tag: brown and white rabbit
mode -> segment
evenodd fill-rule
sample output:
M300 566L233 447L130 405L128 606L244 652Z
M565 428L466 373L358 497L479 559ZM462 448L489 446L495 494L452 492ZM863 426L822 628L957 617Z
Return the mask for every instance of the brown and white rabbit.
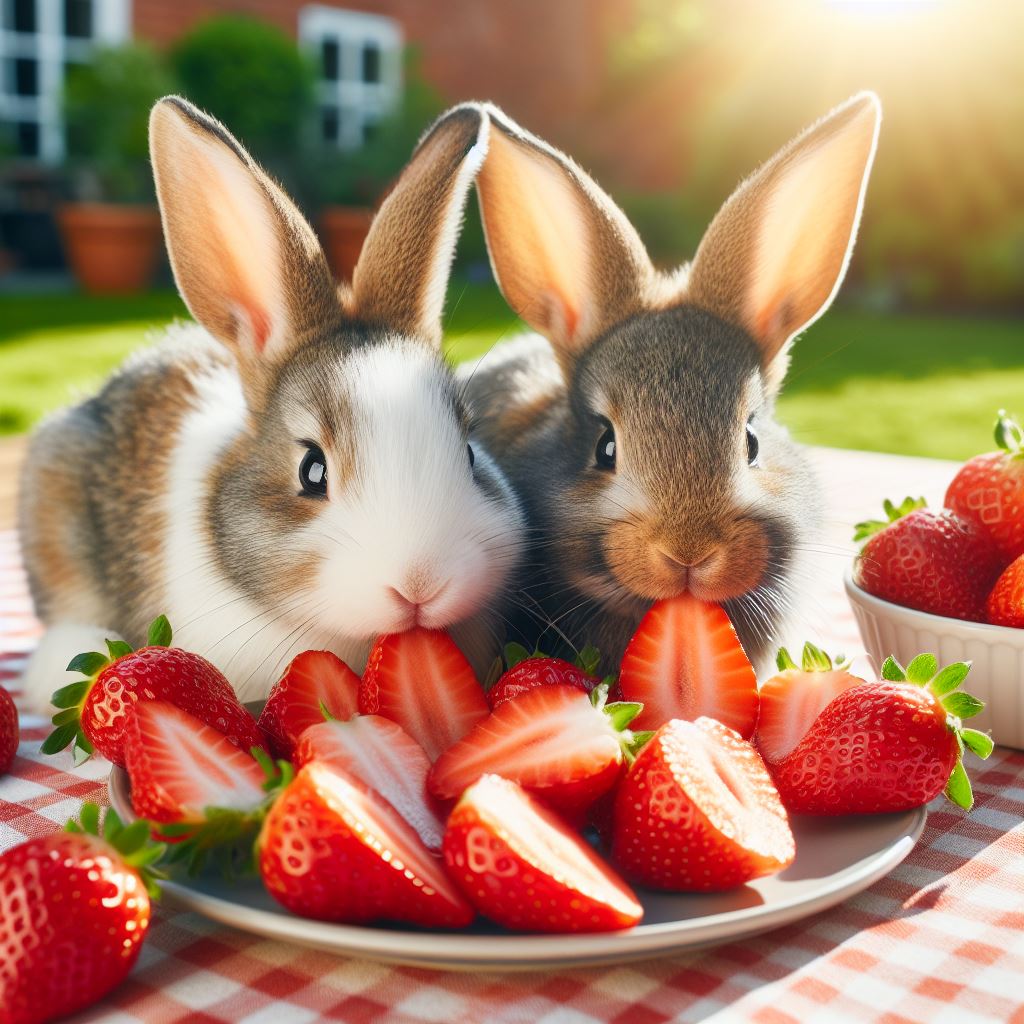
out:
M764 665L791 599L797 558L819 517L817 493L801 449L773 417L793 338L826 311L844 275L859 219L880 123L879 100L866 92L854 97L800 135L738 187L713 220L690 264L669 275L656 272L633 226L608 196L573 162L490 106L491 142L477 185L493 271L509 304L538 334L503 343L463 374L470 404L488 446L523 499L533 540L520 599L537 610L531 627L577 646L593 642L616 664L650 602L684 592L725 604L752 659Z
M428 131L375 219L349 287L337 288L313 232L298 211L223 126L178 97L158 102L150 121L152 159L167 243L178 287L197 323L175 326L160 344L131 358L94 397L44 422L31 441L23 482L20 534L35 605L48 630L26 676L37 706L59 685L70 654L95 646L110 629L138 644L152 616L167 613L179 644L213 659L244 699L263 697L285 663L299 650L328 647L360 671L373 636L411 626L450 627L477 667L487 665L499 648L489 613L518 557L523 520L517 500L491 459L469 434L468 417L452 372L440 354L442 306L466 196L487 149L487 113L475 107L453 108Z

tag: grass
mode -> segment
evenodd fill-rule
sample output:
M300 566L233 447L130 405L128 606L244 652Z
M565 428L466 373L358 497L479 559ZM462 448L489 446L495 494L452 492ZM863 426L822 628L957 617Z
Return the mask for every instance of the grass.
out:
M1019 322L995 319L883 314L838 308L833 310L797 343L779 415L805 443L961 459L991 447L991 427L996 408L1015 405L1024 393L1024 332ZM73 295L0 297L0 433L23 433L43 414L96 387L113 367L153 331L186 311L173 292L157 292L145 296L114 300ZM495 291L488 286L454 284L445 323L450 355L457 360L475 357L520 326Z

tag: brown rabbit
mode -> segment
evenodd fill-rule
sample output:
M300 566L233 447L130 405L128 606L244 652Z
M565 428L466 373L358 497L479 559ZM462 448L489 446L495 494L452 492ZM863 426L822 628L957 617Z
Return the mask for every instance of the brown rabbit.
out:
M509 305L539 334L505 342L463 374L469 400L488 445L525 502L533 542L520 599L535 612L528 639L547 631L575 646L594 642L615 664L651 601L685 592L725 605L752 660L763 665L791 603L796 561L818 518L817 492L800 448L774 418L775 400L785 376L792 339L825 311L843 279L858 224L880 123L879 100L868 92L854 97L792 141L737 189L714 219L690 264L669 275L656 272L633 226L605 193L575 163L491 107L491 147L476 182L493 270Z
M221 125L178 97L158 102L151 116L151 149L166 237L178 288L198 323L174 327L160 344L129 359L96 396L48 420L31 441L22 488L21 535L35 605L48 630L27 674L27 690L39 706L59 684L69 658L115 632L138 644L151 618L166 612L180 644L214 660L245 699L263 696L292 655L307 648L330 648L360 671L374 636L412 626L450 627L479 668L489 663L497 649L489 612L518 556L522 518L517 501L483 447L470 441L468 418L451 371L440 354L442 306L466 196L487 148L487 113L472 107L454 108L428 131L371 227L350 288L337 289L315 235L290 201Z

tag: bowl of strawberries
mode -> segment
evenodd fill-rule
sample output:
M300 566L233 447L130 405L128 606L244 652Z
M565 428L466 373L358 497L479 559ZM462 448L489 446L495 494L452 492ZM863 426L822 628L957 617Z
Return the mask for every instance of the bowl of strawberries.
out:
M900 505L884 502L885 519L857 523L854 539L863 543L844 584L866 648L877 665L891 653L903 661L921 650L934 651L942 661L970 661L972 688L986 704L976 723L999 744L1024 749L1024 431L1015 419L1000 410L994 432L999 449L970 458L950 480L941 510L928 508L923 499L906 498Z

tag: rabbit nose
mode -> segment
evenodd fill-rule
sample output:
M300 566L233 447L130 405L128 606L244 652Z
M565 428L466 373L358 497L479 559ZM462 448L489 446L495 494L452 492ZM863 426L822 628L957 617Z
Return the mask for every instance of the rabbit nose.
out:
M430 603L439 597L449 586L450 580L446 579L440 582L417 573L412 573L401 587L394 587L390 588L397 597L412 607L417 608Z
M685 557L663 545L657 543L654 547L655 558L661 566L677 578L681 589L685 590L694 571L698 571L707 565L715 556L718 548L713 548L700 554L696 557L690 556Z

